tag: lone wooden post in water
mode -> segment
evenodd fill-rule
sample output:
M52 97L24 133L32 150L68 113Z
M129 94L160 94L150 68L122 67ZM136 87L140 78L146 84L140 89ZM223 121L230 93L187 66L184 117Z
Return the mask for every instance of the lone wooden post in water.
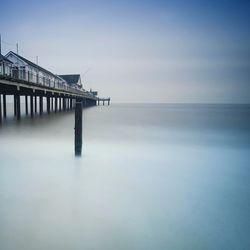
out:
M82 146L82 100L78 99L76 99L75 110L75 156L81 156Z

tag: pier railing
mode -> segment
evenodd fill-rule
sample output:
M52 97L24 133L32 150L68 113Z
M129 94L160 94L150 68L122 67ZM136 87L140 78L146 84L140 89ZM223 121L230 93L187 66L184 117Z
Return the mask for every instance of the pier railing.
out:
M61 90L77 94L82 94L86 92L84 89L80 89L75 86L70 86L65 82L64 82L58 78L56 80L49 77L45 77L29 71L21 70L12 70L7 74L0 73L0 79L19 82L20 83L24 83L28 85L42 86L45 87L53 89Z

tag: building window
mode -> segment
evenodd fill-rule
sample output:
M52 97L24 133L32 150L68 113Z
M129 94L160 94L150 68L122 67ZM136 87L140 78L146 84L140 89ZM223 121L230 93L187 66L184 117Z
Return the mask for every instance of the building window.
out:
M19 69L20 77L20 79L25 79L25 66L21 66Z
M4 71L5 75L10 75L10 70L9 65L6 64L5 67L5 73Z

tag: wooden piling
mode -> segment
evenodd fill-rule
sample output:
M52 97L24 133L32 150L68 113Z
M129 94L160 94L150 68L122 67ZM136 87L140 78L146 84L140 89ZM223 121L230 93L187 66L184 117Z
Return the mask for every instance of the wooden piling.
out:
M0 125L2 121L2 106L1 97L1 93L0 96Z
M57 109L58 99L59 98L55 97L55 112L57 112Z
M27 116L28 114L28 97L29 96L25 95L25 110Z
M70 108L72 111L73 107L73 100L74 99L70 98Z
M77 99L76 101L75 110L75 156L81 156L82 148L82 101Z
M7 113L6 102L6 94L3 94L3 116L6 120L7 117Z
M40 105L39 110L41 116L43 113L43 96L40 96L39 99L39 107Z
M16 116L16 95L13 95L14 99L14 116Z
M47 97L47 113L50 114L50 97Z
M53 97L51 97L50 100L50 111L53 112Z
M63 108L62 106L64 112L65 110L65 97L63 97Z
M60 96L59 101L60 113L62 110L62 98Z
M30 97L30 114L32 119L34 115L34 110L33 103L34 105L33 100L33 94L31 94Z
M35 113L37 113L37 96L34 96L35 106Z
M20 94L18 94L20 93L16 94L16 112L17 120L20 120L21 118L21 109L20 98Z

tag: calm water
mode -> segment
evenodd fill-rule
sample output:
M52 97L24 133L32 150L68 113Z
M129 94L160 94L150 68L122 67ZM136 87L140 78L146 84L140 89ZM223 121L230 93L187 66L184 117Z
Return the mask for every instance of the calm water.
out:
M113 105L89 108L84 110L84 133L83 156L79 158L74 158L73 145L74 117L72 112L57 114L30 119L24 118L19 124L10 118L0 129L0 250L7 250L73 250L82 249L123 250L194 249L250 249L250 106L214 105Z

